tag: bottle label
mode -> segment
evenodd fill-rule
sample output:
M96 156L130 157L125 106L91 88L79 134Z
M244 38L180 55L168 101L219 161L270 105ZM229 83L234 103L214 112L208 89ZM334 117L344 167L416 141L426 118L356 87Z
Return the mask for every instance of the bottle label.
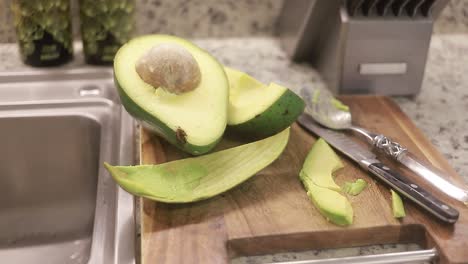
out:
M53 44L51 45L43 45L41 51L40 59L45 61L50 60L52 60L57 58L61 55L60 54L58 50L57 45L53 45Z

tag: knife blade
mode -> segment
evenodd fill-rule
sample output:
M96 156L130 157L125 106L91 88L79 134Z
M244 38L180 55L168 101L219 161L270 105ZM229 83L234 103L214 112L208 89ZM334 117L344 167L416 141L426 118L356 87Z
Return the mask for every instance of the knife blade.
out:
M422 208L439 219L447 223L454 223L458 220L459 212L454 208L438 199L418 185L408 179L402 175L392 170L379 161L374 153L353 141L348 135L325 128L314 121L311 117L306 114L302 114L297 120L300 125L309 131L324 139L333 147L344 154L357 163L365 170L371 173L403 196L414 202Z

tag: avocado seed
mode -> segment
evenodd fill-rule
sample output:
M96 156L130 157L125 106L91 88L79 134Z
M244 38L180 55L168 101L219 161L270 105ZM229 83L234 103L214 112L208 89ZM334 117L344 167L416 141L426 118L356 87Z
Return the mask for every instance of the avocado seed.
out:
M136 71L141 79L155 88L161 88L173 94L180 94L194 90L199 85L201 78L201 73L197 62L190 52L180 45L174 44L161 44L153 47L143 54L136 63Z

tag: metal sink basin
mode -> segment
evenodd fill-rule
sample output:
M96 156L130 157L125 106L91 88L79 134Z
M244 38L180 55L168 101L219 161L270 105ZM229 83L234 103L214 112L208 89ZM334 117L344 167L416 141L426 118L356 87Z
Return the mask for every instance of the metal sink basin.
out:
M102 165L104 161L114 164L132 164L134 155L133 143L133 121L120 105L112 80L112 72L101 69L76 69L65 71L45 71L0 73L0 263L45 263L49 264L84 263L105 263L126 264L135 262L134 245L135 239L134 204L133 197L125 192L116 185Z

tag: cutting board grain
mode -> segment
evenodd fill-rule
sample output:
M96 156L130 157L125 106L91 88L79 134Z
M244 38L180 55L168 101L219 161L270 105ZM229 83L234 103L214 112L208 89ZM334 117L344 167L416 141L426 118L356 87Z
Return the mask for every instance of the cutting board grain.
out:
M354 163L341 155L346 167L335 174L337 183L363 178L370 183L368 188L358 196L349 197L355 212L354 222L351 226L343 228L327 222L309 200L297 176L307 154L316 138L295 123L292 128L288 146L279 159L246 182L223 194L208 200L189 204L164 204L140 198L141 248L142 263L226 263L234 256L255 255L288 251L300 251L312 249L335 248L385 243L417 243L426 248L436 247L439 252L439 263L468 263L468 208L460 203L449 199L407 171L402 170L421 185L437 194L441 199L460 210L460 218L456 224L448 225L436 220L408 201L405 202L407 215L403 220L393 219L391 212L391 203L389 189L362 170ZM445 172L449 178L461 184L465 184L439 152L393 101L386 97L370 96L350 97L341 98L351 108L355 123L376 132L384 133L411 149L417 156L430 162ZM146 130L141 129L141 164L155 164L182 158L186 156ZM228 137L222 141L218 149L240 144L240 141Z

